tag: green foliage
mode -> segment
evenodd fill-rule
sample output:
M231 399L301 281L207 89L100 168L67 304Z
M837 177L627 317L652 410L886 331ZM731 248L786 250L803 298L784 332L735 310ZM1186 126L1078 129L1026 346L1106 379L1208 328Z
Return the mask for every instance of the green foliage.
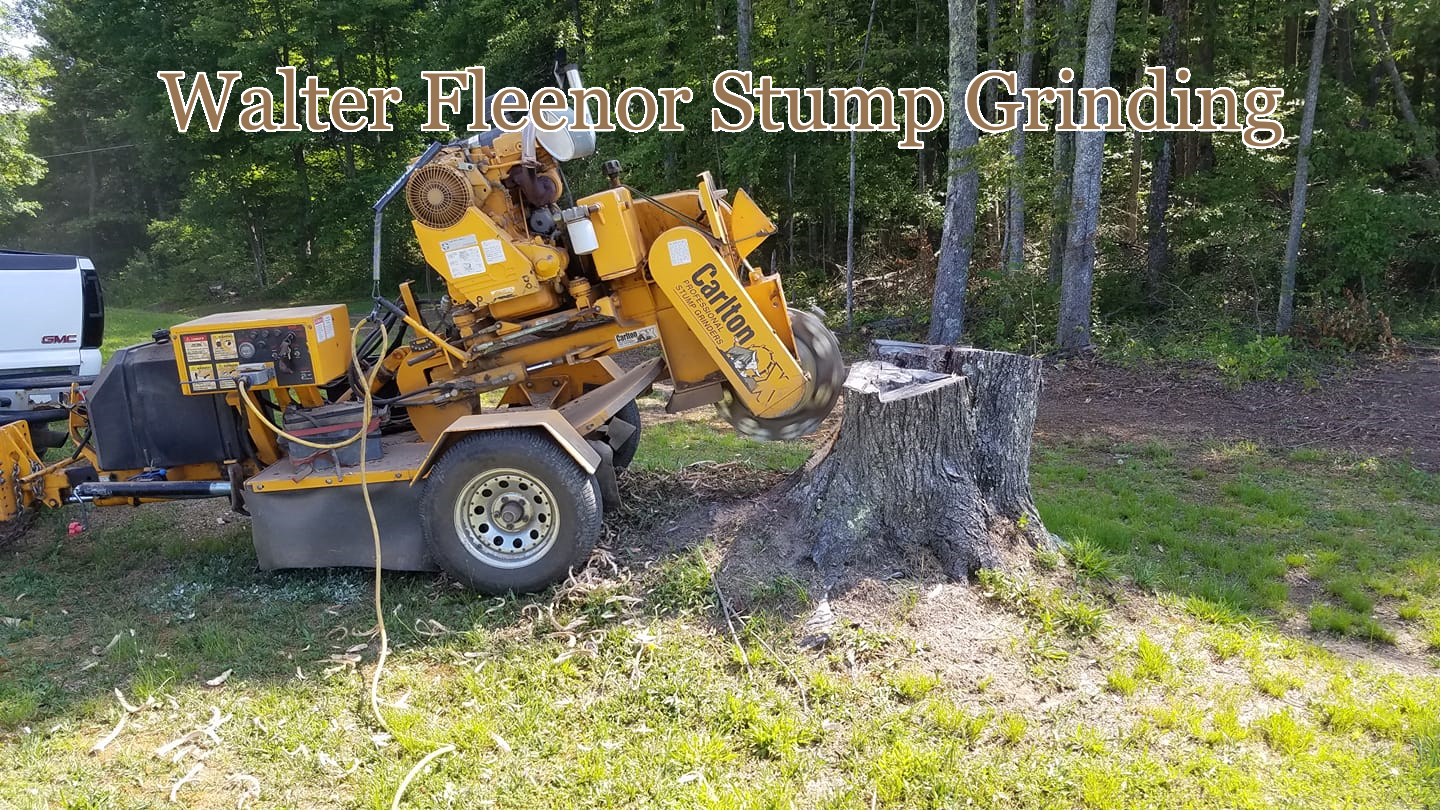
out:
M365 288L369 249L369 205L424 144L421 70L486 65L491 86L548 84L556 48L567 48L596 86L689 87L697 101L681 107L682 133L602 134L602 155L567 166L568 179L580 193L600 188L599 160L621 159L628 183L652 193L690 186L697 171L712 169L723 186L748 188L773 216L779 231L752 259L786 269L799 303L843 310L850 137L841 134L750 131L721 136L710 131L710 82L736 55L736 16L725 4L561 3L442 0L435 2L293 0L275 8L201 0L156 5L138 0L44 0L5 18L7 41L30 24L40 38L32 59L13 50L0 57L0 228L7 245L88 253L101 268L114 300L137 305L349 296ZM1284 377L1292 348L1253 340L1270 329L1293 175L1300 104L1286 103L1278 114L1291 138L1275 149L1249 150L1232 134L1179 137L1168 224L1171 259L1154 290L1145 281L1144 229L1132 234L1123 224L1133 203L1145 196L1159 135L1142 137L1138 196L1130 185L1131 137L1109 138L1093 306L1096 341L1105 352L1137 359L1166 355L1144 333L1167 327L1236 382ZM1424 7L1383 8L1421 126L1415 132L1395 114L1388 82L1370 80L1376 53L1368 15L1341 8L1335 27L1350 34L1325 65L1300 266L1301 319L1326 336L1330 304L1349 291L1389 312L1440 283L1440 196L1418 170L1420 158L1435 147L1435 101L1422 78L1440 73L1440 41ZM969 155L981 177L980 218L970 270L970 342L1038 353L1053 348L1058 292L1047 276L1050 233L1066 213L1066 199L1054 205L1053 133L1030 133L1024 164L1013 164L1008 133L984 137ZM870 337L921 338L927 325L948 169L944 130L930 134L925 150L898 150L892 132L857 136L855 347ZM862 0L767 0L753 4L752 68L783 86L944 86L948 56L939 1L877 4L862 78L857 73L871 7ZM242 70L245 84L278 88L275 65L293 65L328 87L398 85L407 100L393 110L394 132L242 134L229 121L220 132L176 132L155 70ZM1267 0L1238 11L1220 10L1182 20L1182 40L1205 42L1192 85L1282 86L1288 101L1302 96L1304 67L1287 65L1276 46L1296 9ZM1122 4L1116 24L1115 77L1129 77L1154 57L1164 18ZM384 281L433 278L412 243L403 211L392 210L385 234ZM1063 21L1058 7L1041 5L1035 83L1053 84L1055 66L1079 63L1080 53L1060 54ZM1002 265L1007 184L1014 176L1026 205L1026 266L1007 272ZM1009 65L1020 42L1015 9L1002 3L999 36L980 57ZM1398 334L1436 334L1433 308L1418 307ZM1347 350L1373 350L1376 341L1346 328L1335 340Z
M1233 386L1255 381L1279 381L1289 378L1295 364L1295 358L1289 337L1259 337L1229 353L1218 356L1216 361L1217 367L1224 379Z
M29 150L26 135L28 122L42 103L40 84L50 73L47 65L20 50L16 44L26 32L27 25L18 12L18 7L8 3L0 7L0 225L23 214L34 214L38 207L34 201L23 199L28 193L26 188L38 182L45 173L46 163Z

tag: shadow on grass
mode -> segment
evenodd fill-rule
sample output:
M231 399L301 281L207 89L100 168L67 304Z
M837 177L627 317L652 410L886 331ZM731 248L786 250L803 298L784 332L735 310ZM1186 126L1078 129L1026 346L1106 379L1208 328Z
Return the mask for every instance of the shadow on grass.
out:
M45 723L48 719L113 700L112 689L121 688L135 703L177 687L197 685L228 670L249 681L295 681L297 667L316 678L324 668L345 663L329 658L364 642L366 666L374 657L371 571L364 569L328 569L267 572L259 570L247 523L240 518L227 525L187 529L176 518L181 505L147 505L126 516L115 507L83 535L68 538L65 525L77 515L70 510L44 514L28 534L0 553L4 569L0 580L0 700L0 729ZM386 572L382 591L392 648L423 648L433 643L429 622L481 633L514 622L526 601L478 597L437 574Z

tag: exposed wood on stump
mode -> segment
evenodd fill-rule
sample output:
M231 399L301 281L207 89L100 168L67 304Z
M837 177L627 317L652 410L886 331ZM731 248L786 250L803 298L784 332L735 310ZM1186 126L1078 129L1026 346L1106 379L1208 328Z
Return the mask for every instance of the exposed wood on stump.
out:
M876 341L874 359L854 365L846 382L844 418L832 445L806 467L795 493L812 528L813 558L827 576L837 579L847 565L861 561L917 571L938 566L952 579L966 578L979 568L1014 569L1036 549L1054 549L1056 540L1045 530L1033 505L1029 480L1029 454L1041 381L1040 361L1020 355L956 347Z

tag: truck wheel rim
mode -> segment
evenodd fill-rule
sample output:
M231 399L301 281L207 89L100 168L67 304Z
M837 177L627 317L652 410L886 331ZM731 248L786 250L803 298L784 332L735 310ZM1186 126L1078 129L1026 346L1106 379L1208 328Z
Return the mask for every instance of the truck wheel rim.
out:
M465 486L456 502L455 521L457 532L469 553L491 566L502 568L519 568L531 564L546 554L555 543L559 530L559 518L554 496L545 484L529 473L509 468L489 470L475 477Z

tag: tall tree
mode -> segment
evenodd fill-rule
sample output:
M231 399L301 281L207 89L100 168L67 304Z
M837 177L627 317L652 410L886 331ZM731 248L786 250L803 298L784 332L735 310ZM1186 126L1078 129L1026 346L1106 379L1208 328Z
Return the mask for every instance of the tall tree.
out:
M857 133L853 129L849 134L849 192L847 212L846 259L846 329L854 329L854 300L855 234L857 179ZM870 11L855 86L863 86L865 63L868 56L877 0L871 0ZM855 121L863 120L869 113L857 98L855 102ZM837 116L842 111L837 110Z
M1058 132L1054 133L1052 161L1051 230L1049 244L1048 272L1050 284L1060 284L1069 220L1069 208L1073 175L1075 135L1070 131ZM1076 8L1077 0L1061 0L1057 24L1056 69L1067 66L1073 69L1077 68L1078 54ZM1073 87L1073 81L1057 83L1061 87Z
M1147 301L1153 306L1160 305L1163 278L1170 261L1169 238L1166 220L1170 201L1170 186L1174 163L1174 133L1168 129L1160 131L1159 151L1152 167L1151 185L1147 206L1147 220L1148 242L1146 257L1145 290ZM1177 64L1177 51L1182 0L1164 0L1163 10L1164 26L1159 53L1161 65L1165 71L1168 85L1172 80ZM1168 99L1160 99L1156 111L1156 118L1167 115Z
M751 53L751 43L753 24L753 15L752 0L737 0L737 64L740 70L749 70L752 64Z
M1144 133L1135 129L1131 134L1130 192L1126 199L1126 214L1127 240L1134 242L1139 241L1140 227L1140 194L1143 170ZM1135 82L1137 87L1143 85L1147 78L1144 71L1148 64L1148 45L1150 18L1150 0L1141 0L1141 44ZM1162 104L1166 101L1161 99Z
M1416 135L1420 136L1421 160L1423 166L1432 179L1440 179L1440 162L1437 161L1433 145L1426 142L1421 134L1421 129L1395 60L1388 35L1373 2L1369 6L1369 12L1380 47L1380 56L1396 95L1396 100L1405 121Z
M955 344L963 334L969 270L975 234L979 188L979 177L970 152L978 141L978 130L965 111L964 100L967 87L976 74L977 52L977 0L948 0L949 34L948 82L949 170L944 219L928 340L933 344Z
M1297 150L1296 167L1292 195L1290 220L1283 264L1279 306L1275 332L1280 335L1288 334L1292 328L1294 312L1294 298L1299 249L1304 220L1308 183L1309 159L1318 97L1320 74L1324 59L1326 38L1330 14L1330 0L1318 0L1318 14L1312 44L1303 115Z
M1058 347L1065 352L1085 351L1091 347L1091 321L1090 317L1099 215L1105 132L1101 131L1082 131L1077 134L1069 229L1062 272L1061 294L1057 341ZM1108 86L1116 23L1116 0L1091 0L1082 87ZM1101 99L1094 104L1084 105L1085 120L1090 126L1119 113Z
M993 71L998 69L1000 49L999 40L999 17L998 0L986 0L986 51L987 55L986 70ZM985 84L983 100L984 108L988 114L992 113L995 109L996 94L997 90L995 82Z
M1006 272L1015 273L1024 267L1025 225L1025 210L1024 193L1026 134L1022 125L1013 131L1010 153L1012 163L1007 198ZM1017 91L1023 91L1032 82L1034 51L1035 0L1022 0L1021 43L1017 63ZM1022 106L1018 113L1022 122L1027 112L1021 95Z

